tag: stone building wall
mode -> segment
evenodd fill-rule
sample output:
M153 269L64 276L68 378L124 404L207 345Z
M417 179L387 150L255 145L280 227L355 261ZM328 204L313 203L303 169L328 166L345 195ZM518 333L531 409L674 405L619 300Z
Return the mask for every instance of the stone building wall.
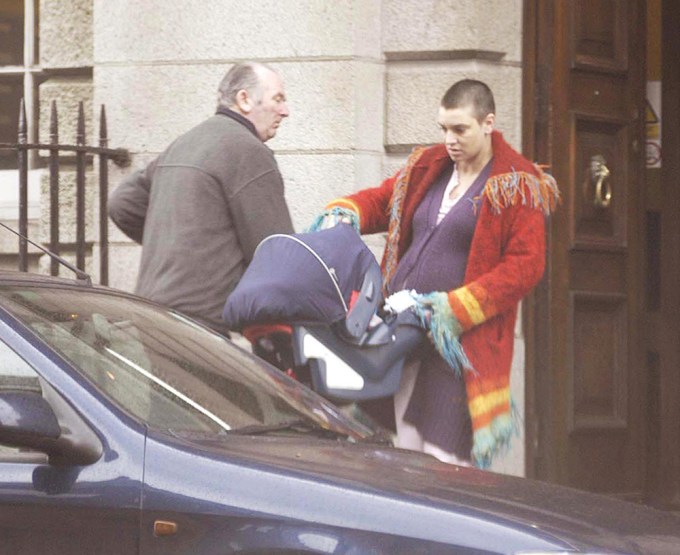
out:
M496 94L498 123L513 146L520 147L522 0L276 0L144 0L41 0L41 48L45 66L57 71L41 88L41 111L53 95L68 104L77 96L85 97L92 119L101 104L106 104L111 145L125 147L134 155L130 169L111 168L111 183L151 160L174 138L215 111L217 84L232 63L247 60L263 61L280 71L285 83L291 115L268 144L274 151L286 184L286 193L296 229L303 230L329 199L374 184L397 169L414 145L441 141L435 120L439 99L451 83L466 76L486 80ZM127 289L134 287L140 250L111 225L111 285ZM523 342L519 325L513 381L521 416L523 412ZM512 450L496 467L504 472L523 473L523 433ZM377 254L383 246L381 236L366 240Z

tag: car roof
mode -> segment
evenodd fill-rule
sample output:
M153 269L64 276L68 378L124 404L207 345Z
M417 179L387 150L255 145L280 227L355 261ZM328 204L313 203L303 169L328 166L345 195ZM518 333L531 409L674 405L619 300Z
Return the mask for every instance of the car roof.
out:
M55 285L76 287L78 288L91 289L96 287L86 281L81 279L52 276L41 274L12 270L0 269L0 285L10 285L16 284L41 286Z
M169 307L161 305L149 299L145 298L124 290L107 286L94 284L88 279L53 276L42 274L12 270L0 269L0 288L11 286L31 287L42 288L66 288L70 289L124 297L147 304L173 311Z
M130 292L120 289L107 286L94 284L88 279L72 277L51 276L49 275L11 270L0 269L0 288L7 286L24 286L42 288L66 288L84 291L95 292L99 294L105 294L122 296L132 298L138 301L150 304L157 304L150 300L138 296Z

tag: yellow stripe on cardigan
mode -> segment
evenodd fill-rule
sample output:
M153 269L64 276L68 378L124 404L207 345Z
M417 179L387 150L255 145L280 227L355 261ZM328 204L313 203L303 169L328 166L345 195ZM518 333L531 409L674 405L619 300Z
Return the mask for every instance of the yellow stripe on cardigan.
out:
M510 399L510 391L509 386L483 395L477 396L469 401L469 408L470 414L473 420L485 413L491 412L494 408L509 403Z
M475 296L468 287L462 287L452 291L449 295L449 303L454 314L457 318L463 329L467 330L485 321L487 318L480 304ZM460 312L462 308L464 314Z

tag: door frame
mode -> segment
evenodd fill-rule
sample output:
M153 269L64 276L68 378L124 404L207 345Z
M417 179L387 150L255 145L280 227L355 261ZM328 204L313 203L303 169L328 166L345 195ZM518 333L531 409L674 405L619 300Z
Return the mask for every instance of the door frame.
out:
M677 216L680 211L680 168L680 64L675 63L680 57L680 13L671 9L670 2L665 1L662 10L663 79L662 90L662 140L664 156L662 171L662 186L665 194L661 230L661 313L659 317L660 333L657 339L659 367L656 404L659 417L658 428L653 435L657 445L651 447L657 457L649 457L646 501L657 506L680 510L680 374L680 327L678 320L680 309L680 220ZM525 375L526 421L526 473L528 477L551 481L559 481L559 454L562 449L550 432L551 422L545 407L552 407L550 380L551 362L556 346L550 332L551 307L551 280L562 278L553 274L551 260L553 229L550 219L547 224L547 256L545 277L523 306L527 350ZM553 3L539 0L525 0L523 8L523 112L522 145L524 155L540 163L550 165L554 158L552 148L552 129L554 118L551 94L553 83L552 71L554 11ZM642 23L639 27L641 33L646 33L646 26Z
M543 373L537 370L550 368L552 345L549 325L551 313L550 295L552 275L551 268L552 221L548 218L546 232L546 270L543 278L523 305L524 315L526 350L525 379L526 451L525 473L526 477L557 481L555 466L546 459L556 452L552 434L545 433L546 426L536 399L542 398L549 404L550 388L545 387L547 381L539 379ZM549 166L552 159L549 112L550 106L550 73L552 53L550 49L540 48L540 44L545 44L552 31L553 7L551 2L543 3L538 0L525 0L523 10L523 40L522 151L527 158Z
M680 158L680 47L680 36L677 32L680 22L680 13L672 2L664 0L662 6L662 132L663 158L661 171L662 189L664 196L664 213L661 217L661 299L659 349L659 402L658 461L650 485L650 494L656 504L680 511L680 401L680 289L680 217Z

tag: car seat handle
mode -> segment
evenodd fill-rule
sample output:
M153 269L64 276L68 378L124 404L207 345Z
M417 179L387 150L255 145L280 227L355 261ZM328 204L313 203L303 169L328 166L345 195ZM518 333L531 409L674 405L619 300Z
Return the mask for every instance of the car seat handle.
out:
M359 339L367 332L370 321L376 312L382 296L380 292L380 288L382 279L380 269L377 264L375 266L371 266L365 275L357 298L347 315L345 321L345 330L350 337L355 339Z

